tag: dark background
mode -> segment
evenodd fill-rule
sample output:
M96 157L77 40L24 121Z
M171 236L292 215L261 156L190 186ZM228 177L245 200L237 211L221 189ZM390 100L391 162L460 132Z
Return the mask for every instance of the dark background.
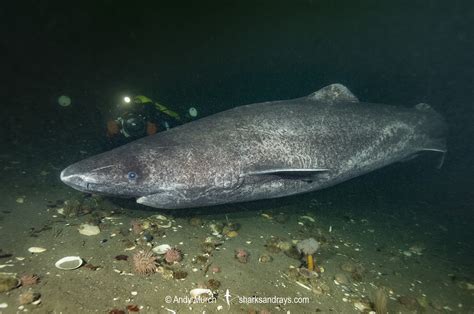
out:
M449 151L444 168L440 171L429 169L421 162L383 170L368 178L380 185L400 186L401 191L410 185L439 203L448 211L464 209L471 211L473 202L473 183L474 129L472 105L474 84L473 52L474 6L473 1L313 1L174 1L172 6L159 2L120 2L116 1L78 2L27 1L6 5L2 9L0 42L3 83L1 105L2 148L6 153L33 154L38 158L54 158L50 152L77 152L83 144L89 147L89 153L100 151L104 133L105 113L125 91L148 95L182 112L190 105L198 104L204 116L242 104L303 96L331 83L340 82L349 87L361 100L407 106L422 102L429 103L446 117L450 126ZM66 108L58 106L56 99L61 94L70 95L73 105ZM62 158L55 163L65 167L70 160ZM72 153L70 159L80 158Z

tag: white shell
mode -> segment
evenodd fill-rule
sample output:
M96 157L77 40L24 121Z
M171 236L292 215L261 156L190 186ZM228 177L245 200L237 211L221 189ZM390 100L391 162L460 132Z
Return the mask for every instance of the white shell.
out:
M81 224L79 227L79 233L87 236L91 236L96 235L100 233L100 230L98 226L90 224Z
M172 225L172 223L169 218L163 215L159 214L151 216L148 218L156 221L155 222L158 226L160 228L170 228Z
M210 289L200 288L194 288L196 289L192 289L190 292L191 297L196 298L200 296L205 294L210 297L211 296L213 296L213 294L211 290Z
M69 256L62 258L55 263L55 267L59 269L66 270L71 270L79 268L83 263L83 261L81 257L77 256Z
M31 247L27 249L29 250L28 251L31 253L41 253L47 250L45 249L47 248L37 247Z
M315 222L315 219L313 217L309 216L300 216L301 219L305 219L311 221L311 222Z
M162 244L157 246L152 249L153 252L159 255L163 255L164 254L169 250L171 249L171 246L167 244Z

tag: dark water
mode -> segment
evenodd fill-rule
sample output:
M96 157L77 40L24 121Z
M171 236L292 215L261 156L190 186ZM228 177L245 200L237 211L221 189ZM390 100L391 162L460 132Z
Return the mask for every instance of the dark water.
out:
M450 225L450 233L442 244L456 251L461 242L463 249L453 262L467 266L473 259L472 231L474 200L474 125L473 121L474 77L474 4L470 1L313 1L186 2L120 5L113 1L101 1L90 6L66 2L30 2L5 7L2 14L1 59L2 77L1 154L24 159L29 170L50 163L59 169L84 157L104 150L106 112L124 92L148 95L182 112L191 105L197 105L205 116L242 104L304 96L330 83L341 82L363 101L409 106L422 102L428 103L447 118L450 129L446 162L441 170L434 169L429 158L387 168L318 193L320 198L344 206L345 200L362 207L377 203L389 212L401 206L412 206L410 213L426 217L432 221ZM41 183L25 175L15 178L25 186L33 187ZM73 104L68 107L59 107L57 97L63 94L71 96ZM287 203L303 201L311 195L283 199ZM61 185L56 176L46 183L53 187ZM2 182L11 183L10 178L3 177ZM430 203L429 209L417 204ZM275 205L273 200L265 206Z

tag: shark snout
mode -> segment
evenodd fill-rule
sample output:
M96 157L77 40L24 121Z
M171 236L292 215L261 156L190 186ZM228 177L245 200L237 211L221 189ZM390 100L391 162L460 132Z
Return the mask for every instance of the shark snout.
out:
M89 186L90 183L94 183L95 182L91 182L91 178L89 178L85 175L81 173L77 172L77 171L73 166L69 166L62 171L60 175L60 178L62 182L76 189L84 191L88 190Z

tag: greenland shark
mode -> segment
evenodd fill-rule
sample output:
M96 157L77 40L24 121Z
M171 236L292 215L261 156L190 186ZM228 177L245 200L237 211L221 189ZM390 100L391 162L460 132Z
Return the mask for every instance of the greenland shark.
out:
M135 198L138 203L157 208L172 209L205 206L280 197L323 189L394 163L411 159L424 151L439 152L441 164L446 150L447 127L443 117L428 105L423 103L410 108L361 102L342 84L331 84L305 97L288 100L273 101L239 106L130 143L71 165L61 172L61 181L80 191L119 197Z

